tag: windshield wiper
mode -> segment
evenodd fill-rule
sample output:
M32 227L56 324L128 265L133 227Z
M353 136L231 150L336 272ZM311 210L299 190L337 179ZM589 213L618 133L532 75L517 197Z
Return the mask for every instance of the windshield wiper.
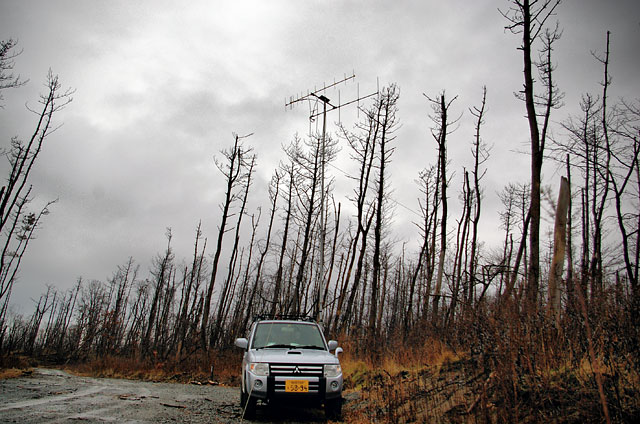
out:
M272 345L268 345L254 348L255 350L276 348L275 349L281 348L290 349L292 350L295 349L300 349L321 350L325 350L325 348L321 346L313 345L306 345L296 346L289 344L274 344Z
M295 348L295 346L288 344L275 344L273 345L267 345L262 347L265 348L284 348L291 349Z

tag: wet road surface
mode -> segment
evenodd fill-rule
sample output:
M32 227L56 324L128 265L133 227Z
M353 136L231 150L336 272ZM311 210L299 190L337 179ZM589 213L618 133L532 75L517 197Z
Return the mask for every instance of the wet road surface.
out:
M17 378L0 380L0 423L102 423L106 422L127 423L231 423L242 422L242 411L239 406L239 388L203 385L143 382L131 380L80 377L58 370L37 368L32 374ZM291 406L276 407L258 407L257 416L253 422L264 423L297 423L324 422L324 412L319 409L297 409Z

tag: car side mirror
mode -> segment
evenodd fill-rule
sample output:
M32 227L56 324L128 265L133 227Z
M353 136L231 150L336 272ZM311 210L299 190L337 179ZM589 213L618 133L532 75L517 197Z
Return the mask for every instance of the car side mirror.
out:
M335 340L329 340L328 345L328 347L330 351L335 350L338 346L338 342Z
M343 352L343 349L341 347L337 347L334 354L336 358L339 354Z
M246 350L248 346L248 340L245 338L237 338L235 341L235 345L238 347Z

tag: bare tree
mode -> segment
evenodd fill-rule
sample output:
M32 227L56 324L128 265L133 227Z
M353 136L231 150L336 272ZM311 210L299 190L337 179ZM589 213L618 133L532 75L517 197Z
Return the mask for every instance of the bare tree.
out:
M531 157L531 189L529 247L529 265L527 291L527 301L530 308L536 309L540 275L540 222L541 176L544 153L549 127L551 109L559 107L562 96L558 91L552 78L554 68L551 59L554 44L561 35L557 25L551 30L546 27L547 22L560 4L560 0L512 0L510 9L506 12L501 12L508 22L506 28L513 33L522 35L522 43L519 49L523 51L524 73L524 86L518 97L525 102L530 133ZM537 66L544 89L542 94L537 94L534 85L534 69ZM539 40L542 45L537 63L533 55L534 47ZM540 116L542 122L537 121Z
M432 99L425 95L432 105L433 113L431 117L435 125L432 131L432 135L438 146L438 166L440 203L442 210L442 217L440 221L440 249L439 253L432 312L432 320L435 325L439 319L439 305L441 294L444 271L445 259L447 243L447 227L448 205L447 189L448 185L447 172L447 164L446 149L447 137L452 131L450 126L456 123L458 119L451 121L449 118L449 109L451 105L457 98L457 96L447 102L444 92L436 99Z
M290 157L288 166L282 163L279 165L283 174L283 178L286 178L286 190L283 196L286 200L282 239L280 249L274 285L273 299L270 310L271 314L274 315L279 311L284 311L285 304L280 304L281 296L281 290L285 273L284 264L285 257L293 212L293 201L295 182L295 176L297 173L297 166L295 161Z
M177 328L175 333L177 342L177 357L181 356L189 327L189 312L193 313L194 306L192 304L190 312L189 305L191 301L193 304L198 296L198 291L203 275L203 269L204 257L206 250L207 238L204 239L204 245L200 251L199 243L202 238L201 221L197 225L192 263L190 270L186 271L183 286L180 310L177 321Z
M324 288L319 288L323 291L320 303L322 314L322 321L329 327L332 318L327 310L327 305L329 290L334 268L337 249L337 244L340 232L341 205L339 202L336 209L335 201L334 199L333 206L334 206L333 211L335 218L334 232L327 277L326 276ZM338 284L336 281L336 287Z
M472 191L470 187L469 172L463 168L464 172L463 188L460 194L460 198L462 205L461 217L458 221L458 227L456 236L455 253L452 271L451 294L451 299L448 310L445 316L444 328L448 328L453 327L452 323L454 322L459 299L460 286L463 286L462 306L465 311L470 309L473 292L473 287L474 281L469 278L463 278L461 271L467 267L465 260L465 255L468 255L469 237L469 229L471 222L471 214L473 202L472 197Z
M599 185L602 185L600 200L597 204L596 201L597 197L594 192L592 210L594 218L593 253L590 266L591 294L592 299L596 299L599 295L602 289L603 277L603 249L602 245L603 231L603 221L612 185L612 175L610 169L612 162L612 151L613 147L609 132L609 124L608 92L611 81L609 73L609 32L607 32L606 49L604 58L597 58L602 64L604 68L604 76L601 84L603 89L600 110L600 120L602 140L604 151L604 156L601 162L594 163L594 171L598 172L598 176L601 180ZM596 190L595 180L593 189ZM597 149L593 152L598 155Z
M349 321L352 319L356 296L360 289L367 252L368 242L368 237L376 212L375 202L372 193L374 185L374 162L378 153L379 146L378 142L381 136L385 104L382 100L382 95L379 95L372 106L365 110L363 122L356 124L356 132L351 132L341 127L342 137L346 139L351 149L351 158L356 162L358 167L357 175L351 178L356 181L357 186L353 191L353 196L350 200L356 205L356 222L355 233L350 244L350 256L337 306L337 317L340 321L340 329L345 330ZM350 287L350 281L357 255L357 260L353 282Z
M216 165L226 179L225 197L221 207L222 211L221 222L219 227L215 253L213 258L211 276L204 300L200 333L201 343L203 349L207 350L209 347L208 327L211 304L216 278L219 261L222 251L222 247L224 236L227 231L227 222L230 216L232 204L238 197L238 187L240 187L244 177L245 159L245 154L251 150L246 150L241 141L242 138L235 133L233 146L228 150L222 152L226 162L216 161Z
M237 266L238 252L240 241L240 232L245 214L248 197L256 161L256 155L251 153L250 148L241 154L241 166L246 169L242 171L241 180L242 191L239 195L240 199L240 206L237 217L235 228L234 240L227 267L227 277L225 278L223 287L218 300L218 310L216 316L216 323L211 333L209 344L211 346L215 344L224 325L228 314L229 309L233 301L234 289L235 273Z
M22 81L19 75L14 75L12 71L15 65L14 59L20 55L23 51L16 51L17 41L12 39L0 40L0 108L4 107L1 103L3 99L2 91L8 88L16 88L26 84L27 81Z
M570 117L563 125L569 136L565 139L556 140L554 149L563 155L572 155L571 167L576 168L580 171L582 179L582 186L580 190L582 222L582 242L580 282L580 289L586 300L588 280L592 280L590 276L596 274L601 255L601 244L600 239L603 231L594 228L602 226L604 207L609 189L609 184L603 177L608 174L602 159L602 154L605 148L601 135L600 123L598 117L600 113L599 99L589 94L582 96L580 103L582 117Z
M256 299L262 292L262 271L270 247L274 221L277 211L277 205L282 177L277 168L269 184L269 196L271 200L271 209L267 231L266 239L260 253L259 259L256 266L254 282L247 302L246 310L244 314L244 319L240 329L242 330L246 328L250 318L255 308L254 303ZM277 297L274 292L274 298L273 305L277 304ZM271 313L275 314L275 310Z
M411 274L409 285L409 291L406 308L404 314L404 330L406 335L413 321L414 311L414 303L413 301L416 290L421 287L416 287L420 276L422 275L426 276L426 283L422 294L423 302L423 311L422 315L426 317L428 306L428 300L430 296L431 286L431 282L434 271L434 255L436 239L438 214L440 201L439 190L439 179L437 174L440 168L432 165L428 168L421 171L417 181L424 200L419 200L419 204L422 216L422 222L417 225L421 234L422 243L415 267ZM418 312L414 315L419 316Z
M640 214L637 209L640 202L640 104L624 103L620 118L621 122L615 133L621 138L622 144L614 151L610 153L616 166L609 169L615 196L615 202L616 218L622 239L622 253L624 261L624 270L632 289L635 308L639 307L640 293L638 282L638 272L640 264ZM623 204L627 198L632 207L625 207ZM635 193L632 192L631 185L635 177Z
M485 121L486 107L486 85L483 90L481 106L470 109L470 113L476 118L476 122L472 153L474 160L474 164L472 172L473 180L473 208L471 246L471 250L467 275L470 283L467 304L471 305L474 291L473 289L476 279L478 263L478 230L481 213L481 207L483 194L480 186L480 182L486 173L486 169L482 170L479 168L488 160L490 149L481 137L481 128Z
M129 297L133 284L137 278L138 266L134 265L133 258L130 257L125 266L119 266L115 274L106 284L110 287L109 302L108 308L105 312L104 323L102 328L100 345L98 349L101 351L118 352L121 346L123 340L126 324L127 305L129 301Z
M167 238L167 246L163 255L157 257L155 261L155 270L151 272L154 274L155 286L154 294L151 306L149 318L145 332L142 341L142 350L145 355L150 354L153 347L151 340L152 330L156 328L156 336L154 339L157 341L159 326L157 322L159 314L159 310L162 306L161 301L164 295L165 287L170 281L173 270L173 265L174 255L172 251L171 244L172 236L171 229L167 228L166 236Z
M503 225L506 231L505 236L505 243L503 257L503 263L506 269L512 269L507 274L505 290L502 295L503 300L510 301L516 287L516 283L520 275L527 274L526 266L524 273L520 273L521 264L527 248L527 237L529 229L530 219L530 206L528 192L530 193L529 185L513 184L509 184L503 190L500 195L502 202L506 209L502 214ZM508 240L511 240L513 232L511 228L516 225L516 218L521 221L520 227L521 231L520 241L513 264L511 266L512 248L507 246L513 244ZM516 300L519 300L519 296L516 296Z
M294 293L287 310L295 314L304 312L302 295L310 286L303 286L303 281L312 281L312 273L308 268L308 261L313 255L313 236L321 210L325 206L320 203L322 198L321 191L322 166L329 163L335 158L337 141L321 135L313 135L306 142L307 151L298 143L296 148L287 152L291 159L298 164L298 174L296 180L295 190L298 200L297 205L300 213L294 217L298 219L302 232L302 242L300 246L300 258L295 279ZM324 252L318 252L319 255L324 255Z
M84 359L94 353L95 343L99 336L102 320L102 316L107 300L107 294L103 285L98 280L93 280L87 286L83 288L80 300L78 313L77 324L81 332L78 337L79 342L78 351L79 356Z
M378 297L384 296L384 290L380 295L379 290L381 282L381 273L382 269L381 258L381 253L383 234L387 211L386 205L389 195L387 166L388 166L395 148L390 144L396 139L394 134L398 127L397 112L397 104L399 97L399 88L394 84L383 89L376 100L380 105L375 107L381 112L377 117L377 124L379 128L377 142L379 153L377 163L377 172L375 184L376 194L374 232L372 265L371 298L369 317L369 327L368 331L372 347L377 344L378 328L376 318L381 311L378 306Z
M11 138L10 148L0 150L9 162L9 173L6 177L6 182L0 190L0 328L4 327L5 317L12 289L24 255L43 217L49 213L49 208L55 201L50 201L34 211L28 210L32 200L32 187L28 182L30 174L42 149L44 141L57 128L53 122L54 115L71 102L72 90L63 90L57 77L50 70L45 81L48 92L40 97L41 110L27 108L36 115L37 121L33 133L26 142L16 137ZM4 42L2 46L4 55L0 60L0 75L4 75L5 59L11 50L5 50ZM15 77L12 81L14 86L19 83Z
M68 298L66 294L61 302L59 308L52 339L48 347L56 354L58 358L65 358L69 353L66 343L69 338L68 333L73 317L75 310L76 300L81 288L82 280L78 279L76 286L68 292Z

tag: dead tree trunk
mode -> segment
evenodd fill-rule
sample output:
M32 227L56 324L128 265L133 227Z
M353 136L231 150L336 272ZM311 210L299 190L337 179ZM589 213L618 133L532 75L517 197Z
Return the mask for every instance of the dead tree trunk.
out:
M286 195L286 204L285 219L279 257L274 286L274 290L273 301L271 305L271 315L275 315L279 310L282 311L283 307L280 303L282 280L283 282L284 266L284 261L288 240L288 235L291 221L293 204L293 193L295 182L295 178L296 170L295 163L292 159L289 167L284 170L285 173L288 179L288 187Z
M241 183L243 190L241 204L237 217L237 221L235 226L234 243L229 257L229 261L227 267L227 276L224 282L223 290L220 293L218 301L218 310L216 316L216 324L212 330L209 342L209 346L213 346L218 341L218 337L226 322L228 311L232 303L234 291L230 289L235 275L240 237L240 231L245 213L251 181L253 175L256 159L255 154L246 159L248 151L244 151L240 159L242 167L247 167L247 171L242 173Z
M199 242L202 238L201 221L197 225L193 257L190 271L185 271L185 276L182 295L180 311L177 320L177 327L175 332L177 342L176 357L180 359L185 341L187 331L189 324L188 320L189 314L189 305L191 301L192 290L194 298L197 297L197 288L199 285L199 281L201 274L201 267L204 257L204 253L206 249L206 238L204 241L204 246L201 253L199 249Z
M474 281L470 278L463 281L462 270L466 268L467 263L463 265L465 254L468 250L469 227L471 219L472 201L472 197L468 171L464 168L464 173L463 190L461 196L463 200L462 216L458 222L458 226L456 238L456 248L453 266L451 302L447 312L444 324L445 329L451 328L456 326L452 325L455 321L456 310L458 306L460 290L460 286L463 285L462 308L464 310L470 309L471 305L466 303L470 297L468 292L473 292L473 287Z
M447 219L448 215L447 190L448 185L447 172L446 144L449 133L449 127L448 111L450 106L457 97L447 102L443 92L438 100L432 99L426 96L432 104L434 115L432 118L435 123L435 127L431 132L438 146L438 164L440 179L440 202L442 210L442 217L440 223L440 249L439 253L432 311L432 325L437 326L440 319L439 310L443 279L447 242Z
M231 149L221 152L226 159L226 163L216 162L217 167L222 173L226 179L225 199L222 205L222 210L221 223L218 229L218 234L216 248L212 264L211 276L204 301L204 307L202 313L202 319L200 333L201 345L206 351L209 347L208 327L212 296L215 284L219 261L222 249L224 235L227 231L227 221L229 218L232 203L236 198L236 188L242 178L243 160L243 155L246 153L244 148L241 144L241 137L235 134L234 139L234 144Z
M383 90L378 100L381 104L380 125L380 136L377 142L379 148L378 169L376 185L376 198L373 254L370 309L369 311L369 327L368 331L372 347L377 345L378 331L376 317L383 312L378 309L378 301L381 272L381 255L383 226L385 222L385 203L388 197L387 190L387 167L395 149L391 145L395 138L393 134L398 124L396 117L399 90L394 84Z
M572 217L573 203L572 197L570 195L567 213L567 277L566 281L567 301L567 311L573 315L578 311L573 307L576 305L576 294L574 290L574 269L573 246L573 221ZM570 188L572 183L571 174L570 156L567 153L566 159L567 181Z
M502 15L508 20L509 24L506 28L516 34L522 34L522 44L520 48L523 53L524 71L524 86L519 98L525 102L530 134L531 158L531 189L530 212L529 247L529 264L526 291L527 304L529 313L534 313L537 308L537 299L539 287L540 271L540 227L541 175L546 137L548 128L551 108L558 107L561 97L557 92L552 79L553 67L551 61L552 44L559 38L560 34L557 25L555 30L542 32L549 17L553 16L555 10L559 4L561 0L527 1L514 0L511 9ZM542 76L542 80L547 92L541 98L534 93L533 69L536 65ZM542 59L541 63L535 63L533 57L534 42L543 37ZM541 129L538 120L538 104L542 107L543 124Z
M432 236L436 230L437 214L440 200L438 194L438 190L439 184L437 180L435 167L431 167L420 172L419 180L420 190L424 197L424 203L419 202L423 220L419 228L422 239L422 245L418 257L416 265L411 275L409 283L409 290L406 307L404 311L403 324L404 336L408 336L409 329L413 323L414 311L415 306L413 301L419 276L425 274L422 272L425 267L429 267L430 258L433 253L431 246ZM417 316L418 311L415 311Z
M294 314L301 314L302 300L301 293L304 289L303 284L305 277L309 278L307 267L307 263L310 253L312 229L318 207L323 205L318 205L317 197L320 181L320 173L322 142L321 137L315 137L315 141L310 144L311 150L309 155L304 155L301 152L294 158L299 161L301 173L300 185L296 188L300 202L299 204L303 212L302 232L303 238L300 253L300 261L295 280L295 285L291 304L287 309Z
M264 248L262 250L256 267L254 283L248 300L243 322L240 330L246 329L252 312L254 307L254 301L258 292L261 292L261 285L262 271L265 260L270 247L273 225L277 209L277 204L279 193L281 180L281 176L276 169L269 188L269 194L272 201L268 227ZM274 298L274 306L277 298Z
M147 326L142 341L142 347L143 355L149 355L151 352L151 334L157 319L158 312L164 289L165 282L168 283L168 279L171 273L170 269L173 259L173 255L171 247L171 240L172 238L171 229L167 229L166 235L168 240L166 250L163 256L158 258L155 279L156 284Z
M24 142L17 137L12 138L10 148L3 154L9 161L8 173L5 177L5 183L0 190L0 333L5 326L5 317L11 293L24 255L44 216L49 213L49 208L55 201L48 202L36 213L28 211L27 207L32 200L32 188L28 181L46 138L56 128L53 124L54 115L71 102L73 92L69 90L63 91L57 77L49 70L46 83L48 92L40 97L41 111L32 111L38 116L34 131L28 141ZM12 68L13 64L7 64L7 59L11 60L11 50L16 43L11 40L0 45L0 58L2 82L0 89L21 85L19 81L11 75L5 75L4 71Z
M477 272L478 250L478 228L481 214L482 194L480 183L486 172L486 169L481 171L480 166L484 164L488 159L489 155L489 151L486 145L481 138L480 131L484 121L486 98L486 85L483 89L481 105L470 110L472 115L476 118L475 134L472 153L474 158L474 167L472 172L473 178L473 188L474 192L473 201L473 215L472 222L471 251L469 261L468 275L470 290L468 294L467 305L472 306L474 292L473 287L475 284Z
M570 189L568 181L565 177L562 177L558 197L555 220L554 235L554 247L551 268L549 273L548 292L549 297L548 306L549 315L555 320L557 327L560 323L561 302L561 294L560 292L566 247L567 212L569 207L570 199Z

